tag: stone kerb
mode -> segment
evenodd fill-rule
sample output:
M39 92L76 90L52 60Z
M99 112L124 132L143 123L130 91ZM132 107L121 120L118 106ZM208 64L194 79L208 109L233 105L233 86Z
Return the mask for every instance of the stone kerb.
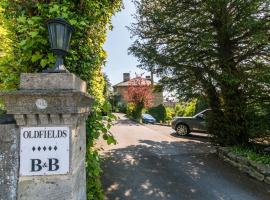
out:
M227 162L235 167L236 167L241 171L260 181L264 181L265 183L270 184L270 167L269 165L257 163L253 161L251 161L244 157L239 155L237 155L231 152L228 148L224 147L218 147L217 150L217 155L221 158L226 162Z
M20 90L2 93L1 92L0 96L5 102L7 113L13 114L17 124L21 128L25 128L34 129L48 127L52 128L63 127L67 127L70 131L69 160L69 171L67 174L51 175L41 175L25 176L20 174L18 186L18 199L23 200L47 200L51 199L68 200L86 200L85 153L86 152L85 141L86 134L85 127L85 121L90 113L93 98L86 93L86 83L78 78L73 74L67 73L59 73L55 74L51 73L49 74L21 74Z

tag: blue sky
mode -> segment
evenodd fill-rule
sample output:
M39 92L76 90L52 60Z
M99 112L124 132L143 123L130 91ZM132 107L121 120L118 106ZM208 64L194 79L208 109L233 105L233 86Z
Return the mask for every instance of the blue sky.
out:
M118 83L122 81L123 77L123 73L127 72L131 72L131 77L135 77L135 72L140 74L144 72L135 66L139 65L138 64L137 59L131 55L128 55L128 48L132 45L132 41L130 37L131 35L129 31L127 30L126 26L130 26L134 20L132 16L136 12L134 4L129 0L124 0L124 9L120 12L116 13L116 15L112 18L113 30L108 32L107 40L103 48L107 51L108 56L106 65L103 71L107 74L110 80L113 85ZM148 74L146 73L144 76Z

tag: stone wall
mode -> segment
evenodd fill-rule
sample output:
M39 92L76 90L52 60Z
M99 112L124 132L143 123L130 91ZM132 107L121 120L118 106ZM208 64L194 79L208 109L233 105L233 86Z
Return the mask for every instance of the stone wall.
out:
M230 151L229 148L223 147L218 147L217 149L217 153L219 157L223 159L223 160L236 167L241 171L260 181L264 181L265 183L270 184L270 166L268 165L262 164L249 160L246 158L242 156L240 156Z
M15 124L10 116L6 115L6 116L0 118L0 200L16 200L17 196L17 189L19 161L19 133L18 128Z

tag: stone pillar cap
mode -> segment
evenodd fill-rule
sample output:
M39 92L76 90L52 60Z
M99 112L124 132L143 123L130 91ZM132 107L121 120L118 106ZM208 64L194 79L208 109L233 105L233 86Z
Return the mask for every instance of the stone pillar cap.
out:
M20 84L19 88L22 90L44 90L53 89L70 90L74 90L83 92L87 92L87 84L79 78L73 74L71 73L22 73L20 77Z
M64 113L66 114L85 113L89 113L91 106L94 102L94 98L87 94L82 92L71 90L19 90L17 91L4 92L0 93L0 98L4 100L8 114L60 114Z

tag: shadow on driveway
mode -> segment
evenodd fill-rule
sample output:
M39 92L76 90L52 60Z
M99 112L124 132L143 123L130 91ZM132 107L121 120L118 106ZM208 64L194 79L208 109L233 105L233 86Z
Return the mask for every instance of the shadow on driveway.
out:
M229 200L269 200L270 190L268 186L262 183L252 179L243 174L239 174L237 170L218 159L212 151L213 147L209 146L204 139L198 138L192 138L192 140L186 141L169 142L165 141L157 142L149 140L140 140L138 145L133 145L123 148L111 150L105 154L102 164L103 173L102 180L105 193L108 200L162 200L189 200L193 199L208 200L215 200L220 199Z
M178 133L174 132L170 134L172 136L178 138L183 138L194 139L198 138L196 139L201 138L210 138L209 134L203 133L197 133L193 132L189 134L186 136L180 136L176 134Z

